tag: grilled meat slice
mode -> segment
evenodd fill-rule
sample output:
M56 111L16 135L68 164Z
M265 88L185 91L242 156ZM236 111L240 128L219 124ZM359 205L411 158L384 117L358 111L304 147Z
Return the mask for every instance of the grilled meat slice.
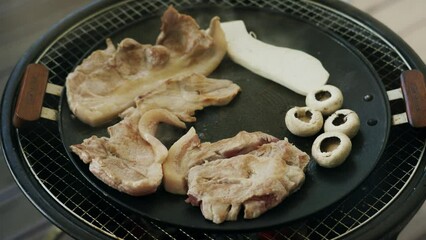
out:
M159 122L164 122L175 126L184 128L185 124L178 119L175 115L163 109L156 109L147 112L142 115L138 115L135 113L131 116L108 128L110 138L93 136L85 140L80 144L72 145L71 150L79 156L86 164L90 164L89 169L94 175L108 185L122 192L135 196L146 195L155 192L163 177L161 164L167 158L167 148L154 136Z
M239 155L244 154L256 149L263 144L278 141L278 139L270 135L260 132L254 132L250 133L245 131L240 132L235 136L231 138L221 140L213 143L207 142L201 143L193 127L188 132L170 147L168 156L163 165L163 170L164 176L163 183L166 191L178 194L187 194L187 183L186 179L189 169L194 166L219 159L228 158Z
M205 31L201 30L195 20L188 16L177 12L173 7L169 7L163 14L161 31L157 41L157 45L141 44L134 40L127 38L121 41L116 49L111 40L107 40L107 48L103 50L97 50L89 56L67 76L66 83L67 98L71 111L82 121L92 126L99 126L113 119L126 109L134 105L133 98L157 88L164 81L170 78L194 73L208 75L219 65L226 52L226 44L223 31L220 26L219 17L212 18L209 29Z
M304 170L309 162L310 158L307 154L299 149L289 142L287 138L284 138L284 140L280 140L269 144L264 144L259 147L255 150L248 153L256 156L276 158L278 157L282 159L287 165L291 166L295 166L299 168Z
M282 202L285 198L298 189L303 184L305 177L304 170L309 160L309 156L292 145L286 140L280 141L262 145L257 149L247 154L237 156L230 158L217 160L193 167L189 170L188 177L188 197L187 202L195 206L200 206L203 216L208 219L218 224L227 220L232 221L236 220L242 206L244 207L244 219L250 219L255 218Z
M182 121L189 122L193 122L197 119L194 116L196 110L200 110L207 106L220 106L228 104L238 93L241 90L239 86L228 80L223 80L208 78L198 74L191 74L191 75L172 78L167 80L156 88L136 98L136 107L132 107L120 115L124 116L129 114L133 111L141 112L145 112L152 109L160 108L165 109L177 115Z

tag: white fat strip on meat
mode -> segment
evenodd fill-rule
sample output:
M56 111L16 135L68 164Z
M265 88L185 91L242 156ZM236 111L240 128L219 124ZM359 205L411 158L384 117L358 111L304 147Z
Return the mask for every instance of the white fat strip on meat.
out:
M213 161L218 159L229 158L250 152L256 149L263 144L278 141L278 139L265 133L259 132L251 132L241 131L235 136L227 139L223 139L213 143L207 142L201 143L201 142L194 128L192 128L170 147L168 156L166 160L163 164L163 174L164 172L163 184L166 190L171 193L178 194L186 194L188 189L187 180L186 180L189 169L194 166L202 164L206 162Z
M95 51L89 56L66 77L66 87L67 99L70 109L74 115L83 122L92 126L99 126L112 120L126 109L134 105L134 98L155 89L169 78L195 73L207 76L219 65L226 53L227 47L224 34L221 28L219 17L212 17L208 30L202 30L193 18L185 14L181 14L170 6L164 13L161 19L162 23L161 30L155 45L138 43L135 39L125 38L115 47L111 40L107 40L107 49Z
M185 128L185 124L176 116L168 111L163 109L155 109L145 112L143 115L135 113L116 124L108 128L110 138L93 136L85 140L80 144L72 145L71 150L75 153L87 164L89 164L89 170L99 179L111 187L125 193L134 196L146 195L155 192L157 188L161 183L163 175L161 165L166 158L168 153L167 148L154 136L159 123L162 122L182 128Z
M292 193L300 188L305 179L305 175L304 171L309 161L309 156L294 146L285 139L280 141L265 144L247 154L239 155L231 158L221 159L192 167L189 171L188 176L188 198L186 201L194 206L200 206L203 216L217 224L227 221L235 221L242 207L244 207L244 219L251 219L256 218L268 210L276 206Z

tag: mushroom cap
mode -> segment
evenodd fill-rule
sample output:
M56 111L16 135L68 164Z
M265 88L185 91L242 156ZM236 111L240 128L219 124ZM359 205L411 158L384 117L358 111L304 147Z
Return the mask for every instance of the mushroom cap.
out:
M343 95L341 91L337 87L330 85L324 85L319 88L308 93L305 100L306 105L312 109L320 111L323 115L327 116L331 114L337 110L340 109L343 103Z
M288 129L292 134L303 137L313 136L320 131L323 125L323 117L321 112L311 109L308 107L292 107L286 114L285 119L285 123Z
M341 132L345 134L350 138L353 138L358 132L360 128L360 120L357 114L357 113L352 110L348 109L341 109L339 110L338 110L326 119L324 125L324 131L327 132L335 132L333 131Z
M315 139L311 149L312 155L315 161L321 166L327 168L331 168L336 167L340 165L345 161L349 154L352 148L352 144L350 138L346 135L340 132L325 132L320 135Z

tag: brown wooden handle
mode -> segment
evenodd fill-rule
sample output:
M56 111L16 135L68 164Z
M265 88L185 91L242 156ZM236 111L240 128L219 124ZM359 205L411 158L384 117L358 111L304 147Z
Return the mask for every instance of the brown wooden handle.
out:
M13 125L18 128L23 126L27 122L38 120L40 116L48 78L48 69L44 65L38 64L31 64L27 66L27 67L22 80L19 95L18 97L13 120Z
M414 127L426 127L426 83L423 74L418 70L410 70L404 71L401 75L401 87L403 94L405 102L406 107L406 111L409 123Z

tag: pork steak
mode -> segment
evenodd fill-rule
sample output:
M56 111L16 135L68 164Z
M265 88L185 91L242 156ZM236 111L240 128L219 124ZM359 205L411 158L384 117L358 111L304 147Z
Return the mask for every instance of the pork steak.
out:
M121 117L131 114L134 110L139 114L149 110L158 108L165 109L172 112L185 122L192 122L196 121L195 114L195 110L201 110L207 106L220 106L227 105L240 91L240 87L229 80L208 78L199 74L191 74L183 76L170 78L154 89L152 89L139 96L135 99L136 107L131 107L121 114Z
M207 76L219 65L227 50L224 34L220 26L220 21L218 17L212 18L208 30L202 30L193 18L185 14L181 14L171 6L163 13L161 31L158 37L156 45L146 44L141 44L133 39L128 38L124 39L115 47L111 40L107 39L107 49L95 51L89 56L67 76L65 83L68 103L73 114L83 122L92 126L99 126L106 123L115 118L124 110L134 105L134 98L156 88L164 81L170 78L195 73Z
M228 158L239 155L244 154L256 149L263 144L271 142L278 141L278 139L265 133L259 132L250 132L242 131L235 136L230 138L211 143L207 142L201 143L201 142L194 128L192 128L170 147L168 156L163 165L163 170L164 176L163 183L166 191L177 194L186 194L188 189L186 180L189 169L194 166L219 159Z
M275 142L265 144L247 154L240 155L230 158L221 159L192 167L189 171L188 176L188 195L187 202L195 206L200 206L203 216L217 224L227 221L235 221L243 205L244 208L244 219L251 219L256 218L268 210L276 206L292 193L300 188L305 179L305 175L304 170L309 161L309 156L291 144L286 139Z
M161 165L166 158L168 152L166 147L154 136L157 126L161 121L179 127L184 128L185 124L178 119L175 115L163 109L155 109L147 112L142 115L133 114L133 115L108 128L110 137L101 137L93 136L85 140L80 144L72 145L71 150L75 153L87 164L89 164L89 170L99 179L111 187L130 195L137 196L146 195L155 192L157 188L161 183L163 175Z

